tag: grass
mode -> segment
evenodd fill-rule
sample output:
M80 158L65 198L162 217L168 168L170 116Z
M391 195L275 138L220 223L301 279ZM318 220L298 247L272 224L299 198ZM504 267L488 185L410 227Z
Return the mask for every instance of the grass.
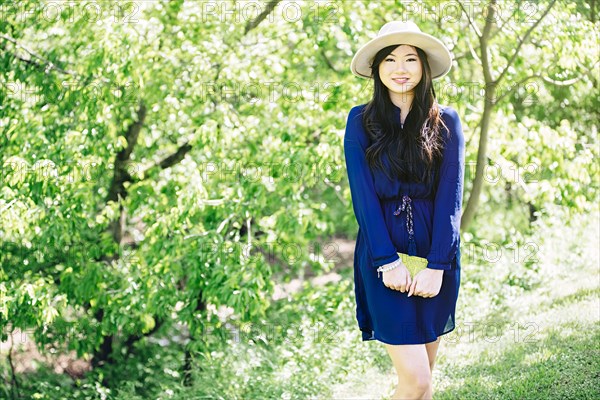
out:
M434 372L434 400L459 399L600 399L600 300L597 214L572 221L570 227L557 229L553 226L542 226L537 231L539 236L526 239L540 244L534 274L521 264L511 263L512 253L494 265L475 258L463 263L459 301L457 307L457 329L442 338ZM209 398L214 399L388 399L394 389L396 376L384 346L377 342L362 342L355 321L351 266L340 271L341 280L318 286L306 283L301 291L273 306L267 319L269 329L259 327L258 333L262 335L277 327L278 334L271 339L223 343L221 348L212 349L210 357L195 360L195 386L185 387L178 372L181 362L181 350L172 346L162 347L148 343L139 347L140 357L127 360L109 370L98 369L83 379L74 381L40 365L38 372L21 375L22 398L53 399L116 399L120 400ZM118 383L109 390L100 386L101 376L113 375ZM8 397L7 385L0 381L0 398ZM0 363L7 379L5 360Z
M473 358L474 362L445 369L447 386L436 395L436 399L546 399L600 399L600 392L598 385L600 370L598 343L600 339L600 331L597 324L560 324L555 328L543 333L543 337L526 343L516 343L500 352L494 350L484 351ZM572 334L564 335L565 328Z
M505 279L507 275L501 273L502 268L493 264L485 273L485 268L468 265L463 267L462 285L468 288L469 275L477 275L480 280L477 290L462 290L457 311L458 329L442 338L434 372L434 400L475 399L600 399L600 302L598 245L600 241L596 216L584 216L563 230L544 229L539 235L544 235L539 251L539 281L533 289L523 290L502 286L505 291L499 297L500 301L488 301L492 293L484 289L486 285L497 290L497 280ZM391 364L384 376L374 370L349 382L341 383L334 388L333 399L388 399L397 379L390 361L380 360L378 364ZM356 345L361 348L378 344L369 343ZM481 302L489 307L482 313ZM387 355L383 352L379 355L385 359Z

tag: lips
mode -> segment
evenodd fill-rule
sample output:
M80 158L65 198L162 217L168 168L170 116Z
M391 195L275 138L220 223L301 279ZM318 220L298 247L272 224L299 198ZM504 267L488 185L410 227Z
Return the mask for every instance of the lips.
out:
M400 84L404 84L408 82L410 80L407 78L394 78L392 79L395 83Z

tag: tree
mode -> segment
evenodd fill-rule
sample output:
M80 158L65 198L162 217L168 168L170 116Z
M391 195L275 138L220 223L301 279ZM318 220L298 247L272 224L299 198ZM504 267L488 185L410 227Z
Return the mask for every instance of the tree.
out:
M460 113L467 134L469 161L478 160L464 219L465 229L476 213L497 215L514 205L530 204L526 212L543 212L545 204L563 204L577 211L589 209L597 195L597 124L597 50L595 4L535 3L534 13L520 2L486 3L487 20L481 7L468 13L467 4L424 2L418 4L383 2L263 3L171 1L167 2L38 3L30 0L3 5L0 23L0 76L2 80L0 124L0 237L2 248L0 275L0 322L3 338L14 329L33 330L38 346L61 346L92 358L96 367L126 358L147 335L166 335L180 328L191 339L181 357L185 370L189 370L195 354L205 354L222 343L223 307L235 321L259 321L271 304L274 285L291 278L330 270L337 246L329 237L356 233L343 166L342 141L345 119L350 107L368 101L367 83L349 74L352 53L388 20L411 16L424 29L444 38L455 54L456 66L439 84L440 102L453 105ZM501 165L500 185L483 185L485 166ZM512 179L510 168L516 165L518 174L528 173L527 181ZM572 21L570 14L590 15L587 22ZM484 97L467 89L484 87ZM489 199L477 208L479 196ZM480 146L472 144L478 130ZM580 118L572 119L573 105Z

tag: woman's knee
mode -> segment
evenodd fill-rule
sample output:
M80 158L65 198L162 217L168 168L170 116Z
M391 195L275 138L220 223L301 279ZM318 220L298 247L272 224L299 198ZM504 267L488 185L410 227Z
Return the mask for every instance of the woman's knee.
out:
M408 397L422 397L427 391L431 383L431 370L425 345L385 345L391 357L398 375L398 387L402 394Z
M405 375L406 376L399 377L399 386L403 386L410 391L413 396L421 396L425 394L429 389L432 382L432 377L430 369L424 369L420 368L422 369L411 370L410 373Z

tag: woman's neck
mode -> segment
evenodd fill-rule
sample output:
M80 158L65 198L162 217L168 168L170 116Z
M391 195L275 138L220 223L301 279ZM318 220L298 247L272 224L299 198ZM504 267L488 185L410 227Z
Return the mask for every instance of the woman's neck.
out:
M403 126L406 117L410 110L414 96L414 93L404 93L400 94L396 93L390 93L390 99L394 105L400 109L400 121Z

